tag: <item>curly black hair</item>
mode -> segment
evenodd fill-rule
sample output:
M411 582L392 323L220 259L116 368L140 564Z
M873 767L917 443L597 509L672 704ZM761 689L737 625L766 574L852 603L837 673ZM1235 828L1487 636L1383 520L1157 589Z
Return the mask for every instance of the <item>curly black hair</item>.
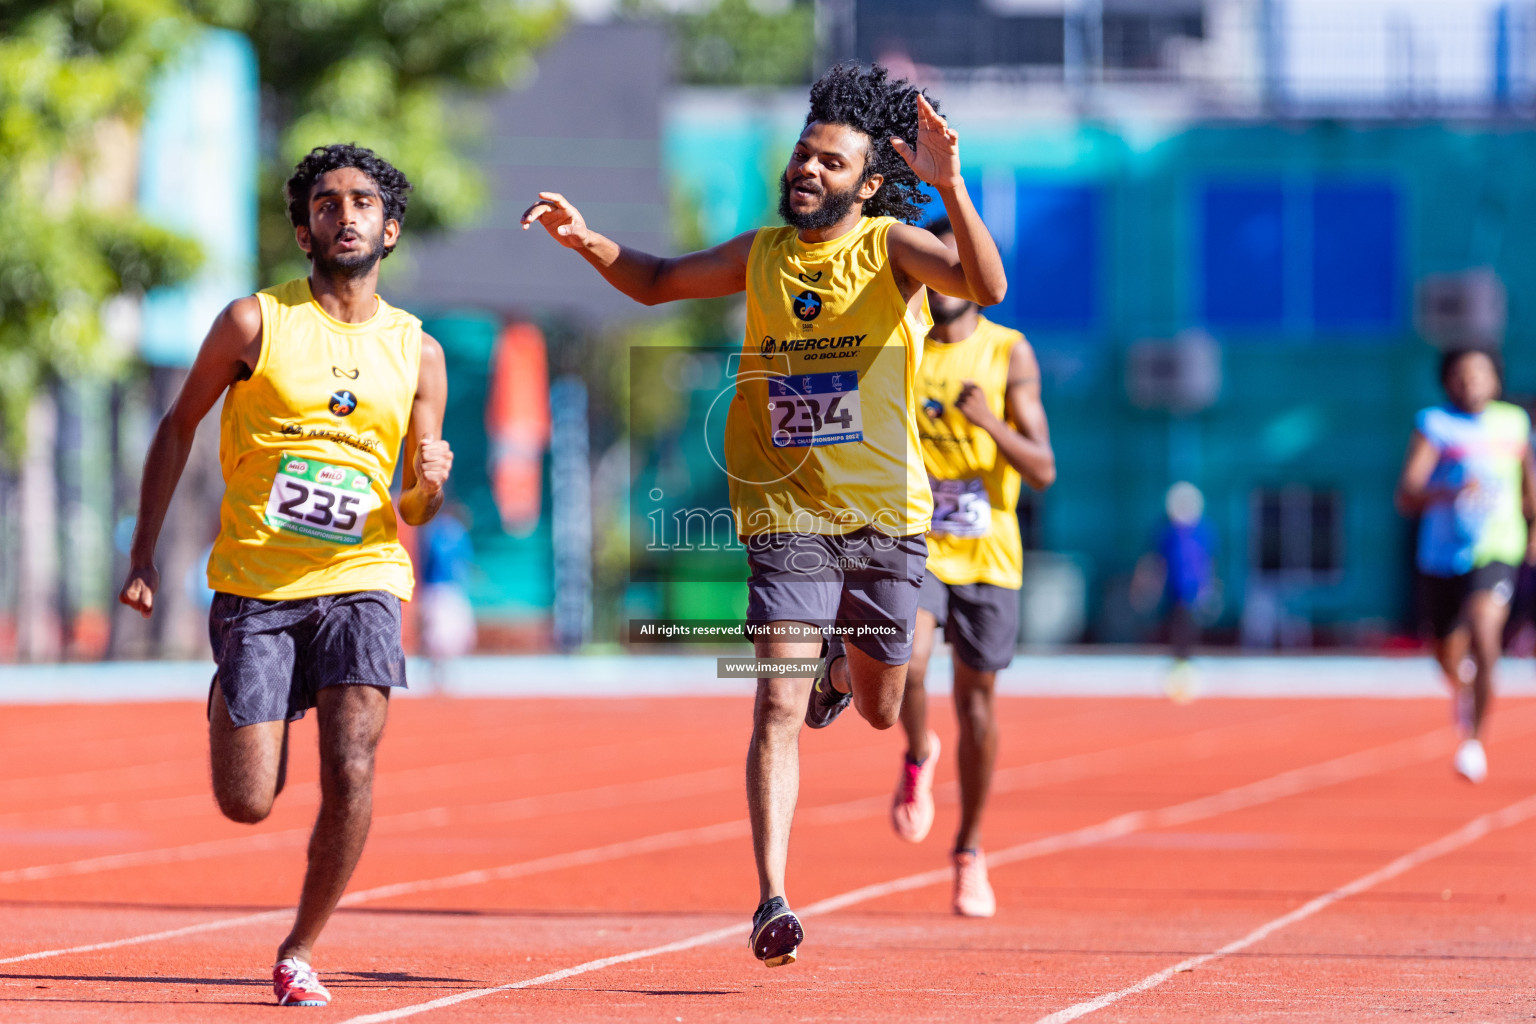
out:
M309 225L308 211L311 192L317 179L328 172L344 168L355 168L368 176L379 190L386 220L393 219L403 227L406 209L413 186L402 172L369 149L352 144L335 144L316 148L299 161L284 188L290 222L296 227ZM383 258L387 258L393 246L384 251Z
M891 216L908 223L917 223L930 197L922 191L921 181L890 143L891 136L899 136L909 145L916 146L919 119L916 99L921 90L905 80L890 80L888 69L878 64L865 68L855 63L843 63L832 66L812 85L806 127L817 122L848 126L868 137L870 144L861 182L876 174L883 175L883 183L873 196L864 202L862 210L866 216ZM938 103L929 97L936 111Z

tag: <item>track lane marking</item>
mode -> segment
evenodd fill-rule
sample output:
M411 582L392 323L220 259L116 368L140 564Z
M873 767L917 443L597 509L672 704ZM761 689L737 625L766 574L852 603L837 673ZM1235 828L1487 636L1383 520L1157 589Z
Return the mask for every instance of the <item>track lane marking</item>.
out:
M372 831L383 834L444 827L465 813L474 813L476 822L503 822L569 811L598 810L641 802L679 799L721 789L737 782L740 772L719 768L630 783L623 783L476 805L443 806L379 816L373 820ZM225 838L84 859L69 862L0 871L0 884L68 877L132 867L184 862L303 845L312 833L311 825L272 832ZM671 788L644 796L636 795L660 784L674 784Z
M1442 753L1451 728L1446 726L1427 734L1291 770L1258 781L1158 809L1127 812L1094 825L1022 843L987 856L989 867L1019 862L1100 843L1146 829L1201 820L1419 763ZM611 966L680 951L747 934L748 925L713 930L662 945L593 960L534 978L457 993L417 1004L346 1019L342 1024L382 1024L474 999L561 980ZM948 881L952 870L945 867L866 886L809 904L796 912L802 918L819 916L878 898ZM1536 797L1532 798L1532 810L1536 812Z
M72 954L92 952L148 943L211 931L215 931L268 920L289 919L294 910L286 908L206 922L136 936L65 948L39 951L0 959L0 965L25 962Z
M1439 754L1452 730L1447 726L1416 737L1282 773L1270 778L1158 810L1128 812L1094 825L1025 842L988 855L989 866L999 866L1107 841L1150 827L1184 823L1417 762ZM750 834L746 820L740 820L669 832L488 869L479 869L431 879L387 885L346 894L339 905L352 906L390 897L473 885L575 866L579 866ZM136 945L286 917L292 914L291 907L103 942L34 952L0 959L0 965ZM946 867L864 887L808 905L799 912L804 916L814 916L879 897L943 882L951 875ZM624 955L624 960L603 959L602 966L674 951L675 943ZM712 942L733 932L727 928L716 938L693 937L683 949ZM868 802L868 798L810 810L835 811ZM567 969L579 974L597 968L580 965ZM1040 766L1072 761L1085 755L1075 755ZM507 990L504 986L480 994ZM1207 733L1235 727L1220 726Z
M444 827L468 816L476 823L523 820L544 814L608 809L640 802L634 794L662 783L678 784L672 789L646 797L657 802L716 792L739 784L740 768L722 767L631 783L619 783L586 789L477 804L442 806L378 816L371 823L374 835ZM1151 759L1146 756L1166 747L1191 747L1190 760L1209 755L1219 737L1260 724L1272 729L1275 720L1256 720L1215 726L1193 733L1162 735L1131 744L997 770L991 792L998 794L1105 776L1147 765ZM114 870L200 860L305 845L311 833L310 825L280 831L231 837L0 871L0 885L84 875ZM806 824L834 824L884 812L890 803L888 794L802 810L798 816ZM958 797L958 782L948 781L935 788L935 796L947 801ZM299 784L318 792L317 782ZM1285 717L1305 717L1312 712L1299 712ZM206 805L206 795L196 798Z
M1333 904L1390 880L1432 860L1465 847L1494 832L1536 818L1536 794L1498 811L1482 815L1450 833L1397 858L1385 865L1260 926L1241 938L1209 953L1191 957L1146 977L1132 985L1041 1017L1035 1024L1065 1024L1114 1004L1130 996L1158 987L1176 975L1246 949L1290 925L1315 915Z

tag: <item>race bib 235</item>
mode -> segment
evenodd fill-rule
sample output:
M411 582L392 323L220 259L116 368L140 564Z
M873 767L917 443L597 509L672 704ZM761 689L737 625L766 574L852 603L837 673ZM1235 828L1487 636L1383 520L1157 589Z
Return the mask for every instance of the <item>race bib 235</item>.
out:
M273 528L339 544L356 544L361 542L367 517L376 505L370 478L358 470L333 465L311 458L283 453L273 482L265 512L266 522Z

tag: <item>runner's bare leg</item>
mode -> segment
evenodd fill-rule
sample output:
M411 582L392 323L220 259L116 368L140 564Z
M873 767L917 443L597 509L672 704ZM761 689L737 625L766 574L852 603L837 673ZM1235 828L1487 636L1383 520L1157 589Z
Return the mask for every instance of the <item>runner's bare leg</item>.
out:
M901 711L901 723L906 736L908 756L917 763L929 757L927 699L925 684L927 668L937 640L936 620L932 613L920 608L916 614L912 659L909 663Z
M210 757L214 795L222 814L235 822L256 824L268 816L285 782L288 748L288 724L281 721L263 722L236 727L231 720L220 685L216 682L212 691L209 714Z
M1471 652L1476 669L1472 685L1473 698L1470 737L1479 740L1485 718L1491 703L1495 671L1502 649L1502 635L1509 609L1508 602L1499 600L1492 591L1477 591L1468 598L1466 609Z
M785 875L791 826L798 796L799 776L798 743L813 679L759 678L754 708L753 729L746 763L746 784L755 858L760 888L760 902L775 896L785 896ZM799 626L791 623L770 623L755 642L755 655L760 658L816 658L821 650L821 641L777 639L771 635L775 627Z
M369 829L376 748L383 731L388 709L388 689L363 685L337 685L321 689L316 696L320 735L321 806L309 845L306 875L293 930L278 948L278 959L291 957L312 963L312 948L341 897L362 852Z
M981 672L954 659L954 700L959 729L958 750L962 811L955 847L956 851L980 848L981 820L990 790L998 743L998 733L995 716L995 672Z
M889 729L899 720L907 678L908 663L888 664L868 655L851 642L845 642L846 656L833 664L833 684L836 689L852 693L854 707L863 718L877 729Z

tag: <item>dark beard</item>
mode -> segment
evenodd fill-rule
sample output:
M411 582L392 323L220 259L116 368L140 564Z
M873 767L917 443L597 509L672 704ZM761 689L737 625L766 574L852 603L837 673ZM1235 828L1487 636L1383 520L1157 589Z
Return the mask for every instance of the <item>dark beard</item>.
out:
M790 182L781 174L780 185L779 214L786 224L800 231L824 229L833 225L845 217L857 198L858 184L844 192L822 192L820 205L813 211L803 214L794 213L789 204Z
M369 249L347 253L335 257L314 253L314 266L321 274L334 280L346 280L359 278L368 275L383 257L386 250L381 236L374 240L373 246Z
M940 307L930 303L930 314L935 326L945 326L955 322L977 307L975 303L967 303L963 305L958 305L952 309Z

